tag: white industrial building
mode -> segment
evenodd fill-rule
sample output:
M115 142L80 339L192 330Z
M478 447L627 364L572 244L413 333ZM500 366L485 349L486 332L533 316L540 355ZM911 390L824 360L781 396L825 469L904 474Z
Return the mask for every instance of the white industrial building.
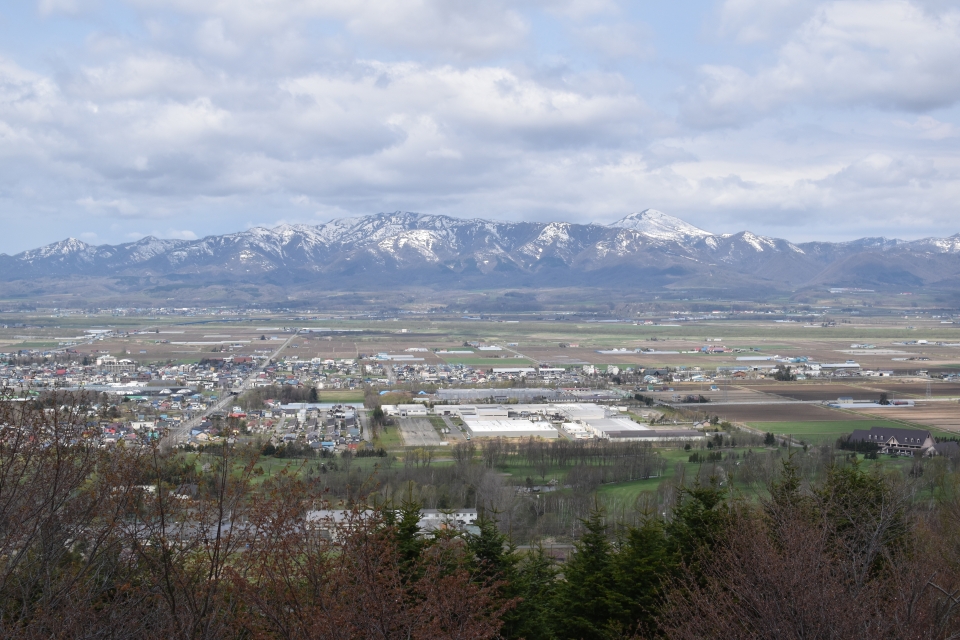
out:
M558 438L560 434L549 422L535 422L525 419L490 419L468 416L463 418L464 423L472 437L493 437L516 438L532 436L546 438Z
M587 430L597 437L602 438L610 438L610 433L616 433L638 431L649 431L648 427L639 424L628 418L618 417L608 418L590 419L584 422Z

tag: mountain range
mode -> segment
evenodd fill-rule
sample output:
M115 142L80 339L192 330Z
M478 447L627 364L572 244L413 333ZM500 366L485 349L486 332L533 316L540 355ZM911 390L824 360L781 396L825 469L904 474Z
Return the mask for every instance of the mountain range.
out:
M957 289L960 272L960 235L909 241L870 237L848 242L793 243L744 231L733 234L714 234L649 208L608 225L559 222L505 222L399 212L336 220L320 225L284 225L192 240L171 240L148 237L127 244L94 246L72 238L14 255L0 254L0 281L27 283L39 279L119 278L142 283L143 288L171 281L185 285L236 284L294 285L334 290L361 288L366 291L407 285L456 288L585 286L646 289L713 288L791 291L818 286L888 288L925 287Z

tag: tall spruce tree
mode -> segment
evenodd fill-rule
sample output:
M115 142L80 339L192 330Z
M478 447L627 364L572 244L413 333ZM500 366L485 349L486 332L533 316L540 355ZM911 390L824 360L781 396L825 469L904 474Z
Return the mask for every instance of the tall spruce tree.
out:
M678 574L680 567L678 556L670 552L668 539L663 521L656 517L647 519L640 527L630 527L621 538L619 551L613 558L617 589L629 605L625 618L630 621L633 631L638 632L641 637L653 637L657 631L656 619L661 610L670 580Z
M504 638L532 640L551 640L556 637L553 632L553 623L555 615L554 603L557 574L557 569L553 561L546 553L542 545L538 545L522 557L516 567L515 576L509 592L517 599L515 606L504 615L501 634Z
M575 553L563 568L563 580L557 584L555 603L555 635L559 638L586 640L602 639L622 636L627 625L629 604L617 588L616 576L613 570L613 548L606 532L602 510L598 506L583 523L587 531L575 545Z

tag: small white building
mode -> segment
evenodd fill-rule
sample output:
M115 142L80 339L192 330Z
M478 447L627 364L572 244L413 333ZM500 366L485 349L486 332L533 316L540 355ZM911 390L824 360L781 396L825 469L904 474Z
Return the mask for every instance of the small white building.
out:
M397 414L401 417L425 417L429 414L427 408L421 404L401 404L397 406Z

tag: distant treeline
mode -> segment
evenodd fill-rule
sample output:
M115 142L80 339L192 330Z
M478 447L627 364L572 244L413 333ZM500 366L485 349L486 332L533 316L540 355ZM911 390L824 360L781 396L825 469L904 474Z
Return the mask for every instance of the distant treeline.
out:
M312 386L278 385L269 385L271 386L256 387L244 393L238 400L239 406L248 411L259 410L267 408L266 400L272 400L279 401L284 404L297 403L314 403L321 402L319 390Z

